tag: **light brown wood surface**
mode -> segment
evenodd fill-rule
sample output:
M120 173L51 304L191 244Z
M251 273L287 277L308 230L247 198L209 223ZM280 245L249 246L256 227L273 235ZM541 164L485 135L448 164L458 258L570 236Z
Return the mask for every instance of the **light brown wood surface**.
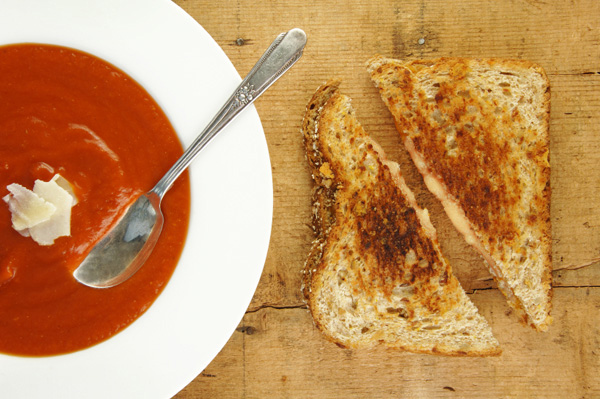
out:
M176 0L177 4L199 22L224 50L241 75L245 75L277 34L297 26L305 30L310 40L301 61L256 102L270 151L274 189L273 227L268 255L257 291L241 323L219 355L177 398L389 398L408 397L433 398L496 397L592 398L600 396L600 0L415 1L248 1ZM325 340L315 328L300 293L301 270L313 237L309 226L312 183L304 156L300 126L305 107L315 89L331 76L343 78L342 91L352 97L360 121L394 161L398 161L420 204L429 209L444 251L464 288L492 327L504 351L498 358L448 358L378 349L366 351L341 349ZM441 207L427 189L400 143L390 115L370 82L363 63L377 53L398 58L453 56L518 58L531 60L545 67L551 83L551 162L554 288L554 323L546 333L538 333L520 324L493 283L481 258L462 239L447 219Z

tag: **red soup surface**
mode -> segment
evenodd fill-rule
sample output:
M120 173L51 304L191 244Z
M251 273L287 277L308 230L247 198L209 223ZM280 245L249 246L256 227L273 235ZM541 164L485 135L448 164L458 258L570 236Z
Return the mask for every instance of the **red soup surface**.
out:
M52 246L40 246L30 238L22 236L12 228L10 211L4 202L0 200L0 352L28 356L54 355L83 349L107 339L125 328L146 311L161 292L172 274L182 250L187 232L190 204L189 180L186 173L178 180L163 201L165 224L160 240L148 261L132 278L118 286L106 289L91 288L78 283L71 275L85 255L138 195L151 189L182 153L182 147L166 116L147 92L125 73L97 57L76 50L50 45L21 44L0 47L0 197L8 194L7 185L17 183L31 189L36 179L47 181L58 172L73 185L78 202L71 210L71 236L58 238Z

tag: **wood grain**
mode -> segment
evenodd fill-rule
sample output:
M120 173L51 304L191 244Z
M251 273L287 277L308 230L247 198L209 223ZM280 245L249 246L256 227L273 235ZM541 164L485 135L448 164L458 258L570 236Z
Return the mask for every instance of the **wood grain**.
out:
M452 358L420 355L377 348L366 351L342 349L327 341L313 328L311 316L306 309L282 309L265 308L247 314L241 326L219 356L179 397L218 397L263 398L267 397L306 398L317 397L321 398L448 397L535 397L554 398L597 397L600 393L598 345L600 302L597 288L560 288L556 290L555 324L549 332L540 334L526 327L515 324L500 294L495 289L475 293L470 297L494 327L494 332L503 347L503 355L497 358Z
M600 2L595 0L419 1L268 1L260 3L244 0L213 2L206 0L179 0L175 1L207 30L224 50L241 75L245 75L277 34L296 26L305 30L310 38L302 60L255 103L264 127L271 158L274 188L274 208L272 236L262 278L244 319L218 357L190 385L178 394L177 398L348 397L600 397L598 325L600 302ZM377 349L365 352L342 350L324 340L314 327L300 295L300 273L313 236L309 227L312 185L303 151L300 126L305 106L317 86L332 76L343 78L342 91L351 97L362 125L400 165L410 187L416 192L418 203L429 209L444 251L461 283L492 326L505 352L498 359L456 359L400 353ZM400 143L391 118L370 81L363 63L375 53L400 58L452 56L524 58L541 64L548 73L552 89L551 134L553 257L555 294L553 315L555 322L547 333L537 333L519 325L493 283L482 260L464 241L449 222L438 202L426 189L421 178Z

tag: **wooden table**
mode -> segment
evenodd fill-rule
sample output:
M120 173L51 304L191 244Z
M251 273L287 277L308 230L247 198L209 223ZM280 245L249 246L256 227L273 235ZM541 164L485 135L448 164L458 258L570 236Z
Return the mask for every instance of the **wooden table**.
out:
M179 5L196 19L221 46L241 75L245 75L276 34L297 26L305 30L310 38L302 60L255 104L264 127L271 158L274 188L274 214L270 247L259 286L241 323L219 355L177 398L275 398L490 397L600 398L600 10L599 0L492 0L324 1L176 0ZM448 358L386 350L344 350L325 340L314 326L300 292L300 273L313 237L309 227L312 183L304 156L300 128L305 105L318 85L335 75L343 79L342 91L352 97L359 118L368 132L384 147L390 158L398 161L420 204L429 209L443 248L464 288L493 329L505 352L498 358ZM438 202L431 196L401 145L390 116L366 73L364 62L375 53L401 58L452 56L520 58L540 63L549 75L552 90L551 141L554 292L554 323L547 333L538 333L520 324L493 283L482 259L468 246L451 225Z

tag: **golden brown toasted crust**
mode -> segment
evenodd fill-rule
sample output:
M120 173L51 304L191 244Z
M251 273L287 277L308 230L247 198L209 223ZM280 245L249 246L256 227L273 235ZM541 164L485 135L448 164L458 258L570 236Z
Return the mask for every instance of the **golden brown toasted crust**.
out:
M303 123L304 140L308 162L315 182L313 227L317 235L304 268L303 291L316 325L328 339L343 347L367 347L379 343L391 347L415 352L478 356L497 355L500 349L487 324L470 301L453 275L450 266L441 253L434 230L425 211L418 207L413 195L404 182L397 164L387 160L382 150L365 132L357 120L349 99L338 92L339 81L330 81L318 89L308 105Z
M542 68L528 61L515 60L448 58L404 62L376 56L367 63L372 79L393 115L396 125L420 172L438 182L439 192L433 192L439 197L457 205L466 218L476 239L475 247L484 255L499 286L515 309L521 311L525 320L536 329L544 331L550 322L551 292L551 247L549 137L548 133L550 92L547 78Z
M321 86L313 96L307 106L302 125L303 140L305 145L306 155L315 185L312 198L313 210L311 225L317 238L314 242L306 263L303 279L303 292L307 299L310 291L312 273L319 261L327 232L335 220L333 207L336 188L333 184L333 175L329 168L329 164L323 166L323 161L317 142L313 137L317 129L318 117L324 105L338 90L340 80L332 80Z

